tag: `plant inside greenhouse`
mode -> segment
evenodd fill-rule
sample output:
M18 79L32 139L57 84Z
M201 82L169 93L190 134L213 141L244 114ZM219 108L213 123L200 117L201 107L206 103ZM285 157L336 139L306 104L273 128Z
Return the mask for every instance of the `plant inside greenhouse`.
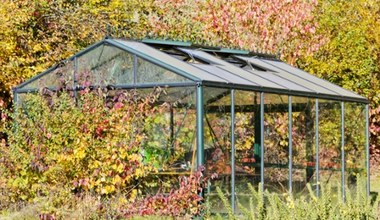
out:
M135 40L107 38L58 63L42 73L19 85L13 89L17 115L25 122L22 126L15 124L13 129L24 137L19 140L22 152L37 152L31 164L41 173L50 169L44 165L50 158L41 159L52 146L62 146L59 150L65 157L54 157L54 163L61 163L60 170L50 170L55 176L64 175L70 179L74 190L92 190L105 195L115 192L119 188L128 188L128 192L138 193L133 184L144 178L144 186L138 189L143 195L158 190L169 191L180 176L192 175L202 168L203 174L208 179L198 192L216 212L223 212L223 207L219 200L217 187L227 195L233 211L239 211L238 202L248 208L250 190L246 187L248 183L257 189L278 193L291 193L295 198L309 193L308 184L318 197L321 193L321 185L332 184L335 192L344 198L347 191L361 186L369 195L368 100L356 94L285 63L273 55L242 50L200 45L186 42L152 39ZM27 126L35 126L43 130L43 135L28 135ZM75 125L79 130L65 129L65 123ZM358 177L365 178L364 185L357 184ZM55 118L48 112L63 113ZM65 132L49 129L55 126ZM39 120L44 121L43 125L34 122Z

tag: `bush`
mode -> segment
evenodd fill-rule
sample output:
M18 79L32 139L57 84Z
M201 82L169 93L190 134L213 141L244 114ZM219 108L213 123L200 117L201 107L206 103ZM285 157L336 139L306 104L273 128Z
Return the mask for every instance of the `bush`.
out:
M70 188L75 191L94 192L103 195L110 194L120 190L127 191L135 187L136 181L145 176L154 169L148 164L144 164L141 152L141 144L145 137L143 131L145 120L152 112L158 111L159 107L154 107L149 104L156 99L157 94L150 94L142 98L135 92L123 92L114 96L112 102L107 102L106 97L102 92L94 93L84 91L77 102L66 92L46 96L28 94L24 99L22 105L18 107L13 115L13 123L7 130L9 141L7 146L2 145L2 175L8 177L6 182L8 193L12 202L32 199L37 196L43 196L48 194L50 190L58 188Z
M28 94L22 97L22 101L12 114L6 115L12 119L5 128L9 140L0 142L1 159L0 164L0 210L6 210L19 214L14 218L36 216L42 219L71 218L86 219L122 218L137 215L182 216L199 214L201 209L199 193L202 189L203 176L201 170L187 177L169 177L163 186L170 185L172 190L168 193L158 191L157 180L154 176L157 168L154 164L147 160L144 154L151 124L155 121L151 117L156 117L166 108L165 103L158 104L157 100L165 91L158 88L150 93L141 94L134 90L126 91L83 90L77 97L65 91L56 93L45 90L40 94ZM68 214L73 212L78 213L79 218ZM147 192L158 192L148 196ZM174 182L179 182L179 186L175 187Z

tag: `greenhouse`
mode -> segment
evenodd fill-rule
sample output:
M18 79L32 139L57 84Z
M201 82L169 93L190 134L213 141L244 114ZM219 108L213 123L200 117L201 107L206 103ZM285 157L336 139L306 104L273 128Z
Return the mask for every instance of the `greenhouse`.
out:
M104 39L14 88L15 105L20 105L25 95L38 92L42 89L53 91L68 90L77 98L85 88L98 89L107 89L110 98L119 91L136 91L142 96L158 88L162 91L157 100L150 104L158 106L162 109L150 117L154 123L145 129L147 138L141 151L147 161L156 165L158 171L155 175L165 177L176 177L189 174L199 167L203 166L205 175L211 177L203 196L209 199L216 210L220 209L216 191L217 186L228 194L233 209L237 209L236 203L248 205L248 183L269 191L282 193L289 192L296 196L301 195L308 191L306 186L309 182L316 194L320 194L320 184L334 183L344 198L346 189L355 189L358 176L367 178L366 190L369 194L368 100L363 97L287 64L272 55L256 53L248 51L199 45L186 42L146 39L140 40Z

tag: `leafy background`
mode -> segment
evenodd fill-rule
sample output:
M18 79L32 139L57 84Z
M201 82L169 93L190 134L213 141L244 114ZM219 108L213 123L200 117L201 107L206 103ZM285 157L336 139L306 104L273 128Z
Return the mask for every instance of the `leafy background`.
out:
M380 158L380 0L285 0L281 1L271 0L253 0L248 2L244 0L147 0L143 1L133 0L124 1L120 0L42 0L38 1L26 0L2 0L0 8L0 96L1 126L8 120L4 113L10 109L12 97L11 88L37 74L63 59L110 34L117 36L136 38L146 37L189 41L232 48L241 48L259 52L278 54L285 61L336 84L366 97L370 100L370 143L372 171L375 177ZM0 138L6 138L1 130ZM380 188L376 181L372 186Z

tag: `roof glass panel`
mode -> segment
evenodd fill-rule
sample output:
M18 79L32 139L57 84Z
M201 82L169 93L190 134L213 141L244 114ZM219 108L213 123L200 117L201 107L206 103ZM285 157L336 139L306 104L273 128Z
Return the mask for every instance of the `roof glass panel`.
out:
M280 69L289 73L294 73L308 81L319 85L322 87L327 88L331 90L340 95L345 96L359 98L364 98L354 93L327 81L317 77L302 70L294 67L290 65L283 62L278 61L266 60L262 60L265 62Z
M86 86L103 86L125 84L133 84L133 55L126 52L115 47L107 45L101 45L93 50L78 57L78 64L77 81L79 85Z
M152 63L140 58L138 58L137 61L137 82L138 84L143 83L155 83L160 82L158 83L175 82L192 82L192 81L178 74L172 72Z
M21 87L19 88L26 89L38 89L42 88L57 89L65 87L71 88L73 87L74 77L74 65L73 61L67 60L65 60L65 61L59 64L54 68L46 72L41 74L34 79L31 79L30 83L28 83Z
M112 40L112 41L120 44L125 47L126 50L130 50L134 52L138 55L153 62L159 63L159 64L164 66L170 70L195 81L208 80L206 81L222 82L226 83L226 81L218 77L212 75L183 61L169 55L161 51L149 46L139 42L132 41L116 40Z
M283 70L266 62L262 59L260 59L252 57L246 57L236 56L240 59L247 60L247 61L252 63L255 65L262 66L265 68L271 69L276 72L278 72L278 76L280 76L283 78L291 80L294 83L300 85L305 88L306 87L310 89L312 91L316 93L322 93L332 95L337 95L339 94L329 89L327 89L314 83L315 82L306 80L302 77ZM282 63L283 62L277 61L278 63ZM265 73L267 72L263 72L263 76ZM293 89L291 90L295 90L297 89ZM306 89L301 90L302 91Z
M239 84L246 85L258 86L256 83L248 81L245 79L239 76L226 71L218 66L214 66L205 64L191 64L199 68L225 80L229 83Z
M289 78L286 78L280 74L279 73L266 71L265 72L257 71L249 71L257 75L265 78L273 82L280 84L280 85L285 87L290 90L294 90L306 92L315 92L309 88L307 88L304 86L293 81L290 81Z
M286 88L267 80L257 76L249 72L248 72L241 68L235 66L218 58L207 53L202 51L189 49L181 48L179 49L181 50L192 55L193 56L203 60L211 64L217 65L224 70L241 77L248 81L253 82L257 84L262 87L281 89L286 89Z

